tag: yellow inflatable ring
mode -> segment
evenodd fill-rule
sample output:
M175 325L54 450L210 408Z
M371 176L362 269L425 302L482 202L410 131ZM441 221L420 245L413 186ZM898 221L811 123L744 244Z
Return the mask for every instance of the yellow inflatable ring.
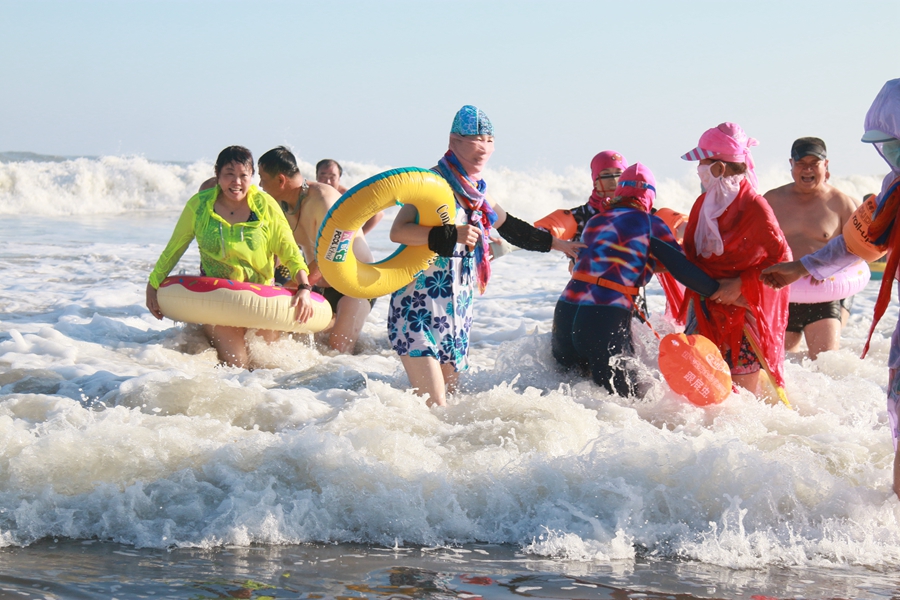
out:
M328 326L332 318L332 307L320 294L311 293L314 310L313 315L305 324L294 321L294 309L290 306L293 293L283 288L210 277L192 276L169 276L161 283L158 292L158 302L163 315L175 321L204 324L252 328L301 333L315 333Z
M316 254L318 267L326 281L344 295L368 299L390 294L410 283L419 272L426 268L436 255L426 246L400 246L390 257L375 263L367 263L357 260L352 249L353 238L367 220L379 212L396 204L412 204L418 209L418 224L430 227L453 223L456 215L456 205L452 190L444 179L430 170L410 167L387 171L367 179L346 192L327 213L317 236Z

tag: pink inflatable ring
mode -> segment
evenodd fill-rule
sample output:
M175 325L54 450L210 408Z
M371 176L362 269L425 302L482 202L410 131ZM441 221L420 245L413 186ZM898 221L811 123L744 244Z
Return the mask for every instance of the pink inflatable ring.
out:
M161 283L158 292L159 307L165 316L175 321L302 333L315 333L327 327L332 320L332 311L329 303L319 294L311 293L314 309L313 315L305 324L294 321L294 310L291 306L292 291L283 288L211 277L191 276L169 276Z
M861 261L849 266L827 279L822 281L813 280L809 275L797 281L790 286L790 303L808 304L833 301L849 297L863 290L871 277L870 269L865 261Z

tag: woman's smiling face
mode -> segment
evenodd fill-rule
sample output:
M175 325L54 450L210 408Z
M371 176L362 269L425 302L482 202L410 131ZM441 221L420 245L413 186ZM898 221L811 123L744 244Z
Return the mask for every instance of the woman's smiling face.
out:
M222 167L217 177L217 182L226 198L234 202L241 202L246 200L252 180L253 174L253 168L244 164L236 162L231 162Z

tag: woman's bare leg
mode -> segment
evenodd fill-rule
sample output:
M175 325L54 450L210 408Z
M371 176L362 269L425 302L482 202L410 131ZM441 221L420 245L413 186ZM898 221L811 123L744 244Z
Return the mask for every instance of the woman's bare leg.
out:
M762 392L762 384L760 380L760 375L763 371L758 371L755 373L747 373L743 375L732 375L731 380L739 387L754 393L752 394L758 398Z
M441 365L442 374L447 388L447 392L451 394L455 393L458 389L459 372L456 369L455 365L451 363L445 363Z
M204 331L217 352L220 364L245 368L249 366L249 354L245 340L246 328L239 327L203 325Z
M412 357L403 355L400 358L409 378L412 387L418 396L429 396L425 403L429 406L446 406L446 390L443 370L437 359L433 357Z
M362 328L371 309L371 305L368 300L344 296L337 302L337 310L329 336L329 344L331 348L339 352L349 354L353 353Z
M900 448L895 453L893 469L893 480L892 489L895 494L900 498Z

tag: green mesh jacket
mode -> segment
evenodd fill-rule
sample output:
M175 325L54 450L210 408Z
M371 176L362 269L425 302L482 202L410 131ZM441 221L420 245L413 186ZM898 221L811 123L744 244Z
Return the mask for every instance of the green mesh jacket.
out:
M281 209L273 199L254 185L250 188L247 201L259 220L231 225L214 212L213 206L219 191L219 186L198 193L188 201L180 217L170 240L158 260L149 278L150 284L156 289L178 262L193 240L197 239L203 272L208 276L262 284L271 284L274 274L274 257L278 256L281 262L289 268L292 278L301 270L309 272L303 256L294 239L287 221Z

